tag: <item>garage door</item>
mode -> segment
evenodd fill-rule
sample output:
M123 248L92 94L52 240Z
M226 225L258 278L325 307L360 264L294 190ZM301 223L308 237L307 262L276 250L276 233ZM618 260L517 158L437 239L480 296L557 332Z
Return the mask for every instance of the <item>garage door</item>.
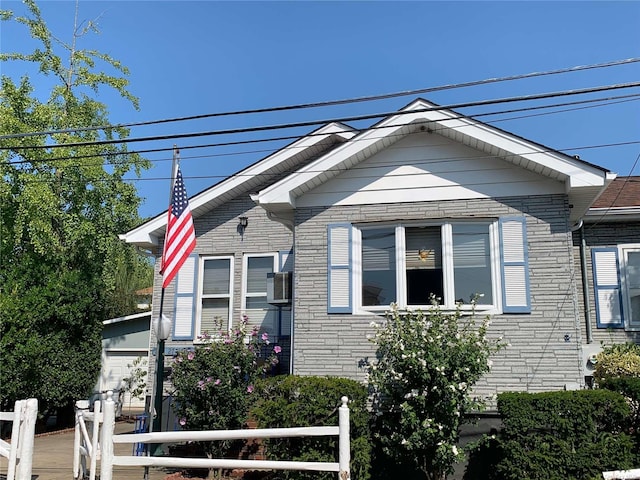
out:
M146 362L139 365L139 367L133 367L135 361L141 357L148 360L148 351L125 352L121 351L106 351L103 360L100 391L123 389L123 379L132 376L132 371L136 368L141 368L148 372L148 365ZM126 393L122 404L124 414L127 414L130 407L134 409L139 410L144 408L144 399L130 398L129 393ZM143 382L148 384L148 375L143 377Z

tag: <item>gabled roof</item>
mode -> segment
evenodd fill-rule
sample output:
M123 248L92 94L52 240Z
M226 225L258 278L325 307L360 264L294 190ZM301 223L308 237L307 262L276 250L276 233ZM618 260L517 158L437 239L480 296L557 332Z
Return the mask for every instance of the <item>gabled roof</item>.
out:
M593 204L585 216L585 221L592 222L596 221L601 222L640 220L640 176L630 176L626 177L619 177L609 184L608 186Z
M243 193L253 192L264 185L270 177L274 181L287 172L296 170L301 165L322 154L336 145L352 138L357 132L353 129L343 124L334 122L321 127L239 172L190 198L189 203L193 217L196 218L208 212ZM121 240L144 248L153 249L158 246L165 233L167 218L166 211L134 229L119 236Z
M296 208L296 199L394 143L404 136L421 131L432 131L457 142L550 178L564 183L572 208L571 219L576 221L580 218L615 175L602 168L462 115L450 110L443 109L432 103L422 99L417 99L399 111L397 115L390 116L314 161L304 166L295 173L275 183L252 196L254 201L270 212L285 216Z

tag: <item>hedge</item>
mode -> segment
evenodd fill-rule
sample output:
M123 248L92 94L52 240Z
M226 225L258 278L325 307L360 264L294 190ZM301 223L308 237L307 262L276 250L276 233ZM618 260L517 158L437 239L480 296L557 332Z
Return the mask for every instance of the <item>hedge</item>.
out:
M251 411L251 417L256 421L259 428L272 428L304 426L338 425L338 408L341 404L341 396L349 397L351 449L351 479L356 480L366 480L370 478L371 446L369 427L369 414L367 410L367 388L360 383L345 378L327 377L278 376L264 379L256 386L260 399ZM319 461L337 462L338 437L309 437L307 438L269 439L264 441L266 457L271 460ZM292 471L278 472L278 479L335 479L335 473L328 472L323 474Z
M482 478L506 480L526 479L537 480L560 480L601 478L602 471L632 468L635 456L633 442L627 431L630 414L629 406L622 395L609 390L583 390L532 394L526 393L503 393L498 396L498 409L503 421L503 428L498 435L485 439L471 456L466 479ZM487 459L492 459L493 465L487 465Z

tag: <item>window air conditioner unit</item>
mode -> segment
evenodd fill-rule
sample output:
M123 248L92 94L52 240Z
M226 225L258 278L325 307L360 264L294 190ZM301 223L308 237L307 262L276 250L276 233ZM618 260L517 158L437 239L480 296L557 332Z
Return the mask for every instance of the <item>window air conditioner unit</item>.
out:
M267 273L267 303L275 305L286 305L291 304L292 292L292 272L279 272L275 273Z

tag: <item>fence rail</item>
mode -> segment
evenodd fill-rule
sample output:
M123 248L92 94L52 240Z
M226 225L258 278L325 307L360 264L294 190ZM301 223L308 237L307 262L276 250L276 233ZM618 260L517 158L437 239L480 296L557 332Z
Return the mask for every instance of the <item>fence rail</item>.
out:
M100 427L103 417L101 410L101 401L97 399L94 403L94 412L89 412L89 401L76 401L76 407L73 460L73 479L79 479L89 477L89 480L96 480L97 462L100 457L99 432ZM89 435L87 424L91 427L91 436ZM87 458L90 462L87 468Z
M0 412L0 421L13 422L12 429L11 442L9 443L0 439L0 455L8 459L8 466L6 480L31 480L33 454L35 427L38 409L38 399L16 400L13 412Z
M100 480L113 480L113 465L121 466L207 468L250 469L320 471L338 472L338 480L350 480L350 443L348 398L342 397L339 409L339 426L319 427L304 427L215 431L192 431L160 432L114 435L115 421L115 405L109 393L103 405L103 423L100 441L101 445ZM183 457L121 456L114 455L114 444L133 443L171 443L187 441L206 441L242 439L283 438L304 436L339 436L339 462L308 462L286 461L184 458Z

